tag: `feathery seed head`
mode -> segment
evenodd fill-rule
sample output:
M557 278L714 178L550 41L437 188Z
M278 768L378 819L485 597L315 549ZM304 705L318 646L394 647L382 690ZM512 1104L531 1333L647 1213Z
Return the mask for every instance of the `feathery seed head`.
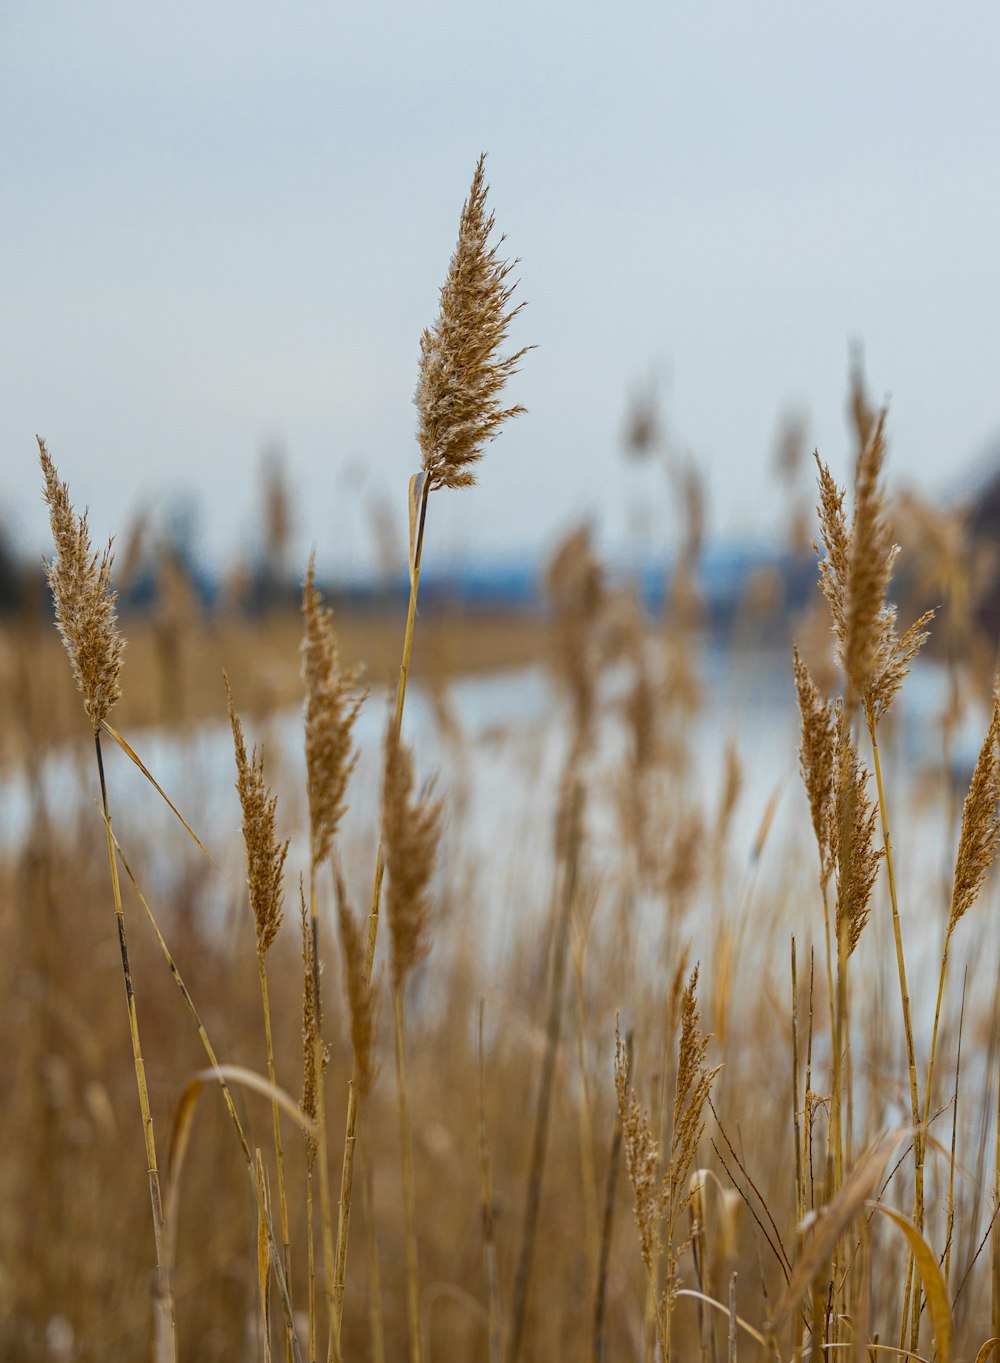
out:
M73 677L82 695L89 720L96 734L121 695L119 678L125 644L118 631L115 606L116 595L111 589L111 570L113 562L111 543L99 554L92 551L86 513L78 517L70 503L68 485L60 479L42 438L37 438L56 555L45 567L55 606L56 624L69 656Z
M341 670L331 610L323 607L321 595L315 585L315 556L310 559L303 591L304 638L302 644L302 668L306 689L305 746L311 838L311 855L314 868L322 864L330 853L339 822L346 808L345 791L358 759L352 745L353 726L366 694L355 691L360 669Z
M847 710L862 701L868 722L873 726L889 711L913 660L928 638L926 627L934 613L927 612L900 637L896 632L896 608L885 599L899 547L892 544L885 515L885 493L880 481L885 454L884 431L886 414L884 410L870 420L859 417L859 429L868 432L855 468L854 509L849 528L844 508L844 495L817 454L820 500L818 508L823 554L819 561L820 585L830 607L836 656L846 679Z
M401 989L411 971L426 955L429 949L428 931L431 906L429 887L436 863L443 813L443 801L432 799L428 788L416 799L413 795L413 764L411 752L404 746L390 722L386 740L386 760L383 796L383 848L387 876L386 909L390 932L393 989Z
M873 675L882 631L880 627L890 575L897 552L892 544L884 512L884 492L880 482L885 453L884 428L886 412L882 410L870 430L869 437L858 457L855 475L855 496L850 541L851 547L847 585L846 634L843 650L843 662L850 692L856 700L865 695Z
M232 729L237 772L237 787L243 815L243 830L247 859L247 881L251 908L255 923L258 953L263 956L271 946L282 921L282 876L289 843L278 843L276 831L277 797L272 795L264 783L263 754L255 746L252 756L248 758L241 722L235 708L227 676L225 680L229 715Z
M801 721L801 735L799 753L800 769L809 800L811 817L820 857L822 883L826 883L833 869L833 850L831 844L831 807L836 779L837 733L832 702L823 699L796 645L793 650L796 689Z
M320 1072L325 1069L329 1058L328 1049L321 1040L321 1023L317 984L321 966L316 965L312 923L306 904L303 880L300 876L300 924L302 948L303 983L303 1089L301 1107L304 1114L315 1124L317 1120ZM306 1148L308 1164L311 1169L319 1150L315 1133L306 1131Z
M948 929L949 935L979 895L984 880L1000 849L1000 695L995 690L991 721L979 755L964 805Z
M616 1020L614 1079L626 1159L626 1167L634 1192L634 1213L639 1234L642 1257L647 1270L651 1272L662 1250L659 1234L659 1149L650 1129L648 1117L641 1107L631 1083L627 1053L620 1034L620 1023Z
M366 978L365 948L357 921L348 901L343 879L338 868L335 872L339 928L341 937L345 991L349 1007L352 1044L356 1069L356 1078L360 1096L364 1097L368 1094L375 1076L374 1044L377 998L376 987Z
M837 870L837 893L836 916L838 950L846 959L855 949L869 917L870 899L884 850L875 846L876 806L868 794L869 772L859 758L844 707L838 700L835 710L837 741L836 764L836 813L831 830L831 842Z
M516 285L506 282L515 263L498 257L503 238L492 247L488 244L495 218L486 209L485 155L480 156L460 221L458 240L440 296L439 314L433 326L422 333L418 384L414 400L420 417L418 437L430 488L471 486L475 481L473 467L482 456L485 443L495 438L506 419L523 413L523 406L502 407L499 395L529 346L503 358L497 353L505 341L510 323L522 305L510 306Z
M589 735L596 703L596 684L599 667L597 627L603 614L606 598L602 567L593 551L589 528L584 526L570 534L558 545L546 569L545 584L553 615L553 646L555 663L559 678L572 700L577 741L581 745Z

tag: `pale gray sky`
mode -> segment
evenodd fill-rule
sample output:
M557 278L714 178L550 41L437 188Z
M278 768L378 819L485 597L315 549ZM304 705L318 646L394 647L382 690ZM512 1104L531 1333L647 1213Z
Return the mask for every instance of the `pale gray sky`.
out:
M769 467L777 419L790 405L807 412L810 440L842 471L846 358L851 338L863 339L874 396L891 396L892 475L943 490L1000 428L1000 178L998 174L1000 10L986 4L769 2L585 4L515 0L501 7L449 0L301 3L6 0L0 8L0 504L27 552L47 545L32 438L40 431L99 535L123 529L135 507L189 488L204 500L203 538L218 561L238 544L253 513L259 449L272 438L285 443L299 496L297 533L303 557L315 541L323 568L363 567L371 550L359 492L395 497L402 522L407 475L417 466L412 401L420 329L432 319L476 155L486 149L494 208L520 266L525 308L514 341L537 343L511 393L531 410L489 449L479 488L435 501L434 550L536 548L575 517L592 511L607 545L623 541L629 499L618 456L626 392L656 367L665 375L669 423L707 470L716 529L746 531L775 523ZM667 493L647 487L654 517L673 534Z

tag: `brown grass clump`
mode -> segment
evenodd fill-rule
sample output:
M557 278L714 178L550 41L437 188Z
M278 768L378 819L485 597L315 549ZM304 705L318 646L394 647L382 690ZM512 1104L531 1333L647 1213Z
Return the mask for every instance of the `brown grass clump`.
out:
M476 481L472 468L481 459L485 443L495 438L504 422L526 410L519 405L501 407L500 393L530 346L505 357L498 356L511 322L523 305L510 306L516 284L506 283L515 263L499 258L499 243L491 247L488 242L494 227L494 216L486 210L485 153L479 158L468 197L461 212L458 240L440 296L439 316L421 338L419 376L415 399L419 415L418 439L430 488L471 486Z
M45 568L55 604L56 624L70 659L72 672L93 728L96 734L121 695L119 679L125 645L116 625L115 593L111 590L112 542L99 554L92 551L86 513L77 517L70 502L68 485L59 479L42 437L37 438L56 556Z

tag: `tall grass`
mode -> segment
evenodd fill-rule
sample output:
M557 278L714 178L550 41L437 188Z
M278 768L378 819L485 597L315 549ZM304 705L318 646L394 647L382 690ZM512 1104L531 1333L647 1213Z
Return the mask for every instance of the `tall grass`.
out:
M692 531L660 623L631 592L612 589L584 531L559 545L547 573L552 701L545 735L531 737L521 779L546 784L545 839L527 826L509 869L465 849L507 838L519 805L494 790L487 813L418 781L428 756L403 740L407 683L420 651L417 604L431 493L467 486L486 443L519 408L502 406L502 390L524 352L500 355L513 315L508 264L498 256L479 161L435 321L422 338L417 400L421 467L410 484L410 594L395 696L379 752L358 743L366 703L308 567L302 597L305 790L290 780L274 733L250 750L230 694L237 792L228 818L245 833L239 874L193 834L217 797L192 785L170 797L108 718L119 697L123 645L115 618L110 551L97 555L43 444L40 453L56 548L49 574L60 628L97 748L99 811L52 797L43 761L44 718L24 748L34 817L26 838L0 855L0 1008L15 1044L0 1062L8 1113L0 1138L0 1345L16 1358L400 1358L566 1359L874 1356L985 1357L999 1317L1000 1003L989 918L996 908L991 872L1000 844L1000 700L965 653L949 648L947 665L983 703L985 733L956 828L948 772L931 781L930 804L898 752L895 705L932 626L929 612L898 631L891 504L885 488L886 413L872 413L857 377L851 392L856 454L850 496L818 460L817 606L825 612L826 650L803 619L782 661L802 785L748 809L737 737L714 758L699 720L698 529ZM130 802L166 825L112 827L109 789L136 779ZM450 743L472 770L498 738L464 738L452 718ZM950 847L948 886L928 871L920 843L932 837ZM107 989L113 968L124 976L131 1058ZM109 960L100 911L110 870L118 952ZM285 881L299 870L298 934L283 922ZM125 1076L139 1095L143 1145L129 1141ZM102 734L130 764L106 772ZM153 1214L152 1245L140 1212L145 1179ZM347 1252L359 1217L367 1252ZM929 728L918 740L928 761L939 736ZM217 1087L224 1121L199 1096ZM947 715L941 741L954 751L954 714ZM395 1090L379 1076L391 1053Z

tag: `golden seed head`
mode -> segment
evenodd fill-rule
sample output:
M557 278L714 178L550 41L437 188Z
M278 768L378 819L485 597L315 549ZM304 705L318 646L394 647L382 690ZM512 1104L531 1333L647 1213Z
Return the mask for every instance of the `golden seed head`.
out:
M708 1069L706 1065L709 1037L700 1031L701 1014L697 1004L697 990L699 967L695 965L681 999L681 1030L678 1054L678 1068L675 1084L673 1126L669 1167L660 1195L660 1208L673 1219L690 1201L689 1175L705 1126L704 1112L718 1068Z
M70 659L73 677L82 695L87 715L96 734L120 697L120 673L125 644L117 628L116 595L111 589L112 558L111 543L99 554L92 551L86 513L78 517L70 503L68 485L60 480L43 440L37 438L56 555L45 567L55 606L56 624Z
M593 551L589 529L585 525L565 537L557 547L546 569L545 586L553 617L552 640L556 672L573 705L576 741L580 746L586 741L593 721L596 701L596 687L600 661L598 654L598 627L601 622L606 601L602 567Z
M236 711L227 676L225 681L237 770L237 788L243 815L243 831L247 860L247 881L251 908L255 923L258 953L264 955L272 944L282 921L282 876L289 843L278 843L276 831L277 797L272 795L264 783L263 754L254 746L252 756L248 759L241 721Z
M328 1058L326 1048L320 1041L321 1025L316 985L317 971L315 963L312 924L306 904L303 882L300 877L300 918L303 976L303 1020L302 1031L303 1053L303 1090L301 1104L303 1113L315 1123L317 1119L319 1075L320 1064L324 1069ZM318 1150L316 1136L307 1132L306 1139L307 1157L311 1168Z
M800 770L809 800L811 817L821 862L821 880L825 884L833 870L831 809L836 779L837 734L832 703L822 697L795 645L793 651L796 691L801 720L801 733L799 753Z
M844 707L839 701L834 709L837 735L835 813L831 823L831 845L837 873L836 921L839 953L845 959L854 951L868 920L871 896L884 850L875 846L876 805L869 796L869 772L859 758Z
M948 928L949 934L978 897L984 880L1000 849L1000 696L995 691L990 724L978 758L963 809L959 847L956 863Z
M302 670L306 688L305 747L311 838L311 853L314 869L324 862L331 851L339 822L346 808L346 789L358 759L353 747L353 726L366 694L355 691L360 669L341 670L331 610L322 606L322 599L315 585L315 561L311 557L304 586L302 607L305 629L302 645Z
M506 357L498 356L511 322L522 305L510 306L516 284L506 283L515 263L499 258L498 251L504 237L491 247L487 244L494 227L494 217L486 209L485 156L481 154L461 216L458 240L440 296L439 313L433 326L422 333L418 383L414 400L419 414L418 437L430 488L468 486L476 482L472 468L482 456L484 445L495 437L506 420L525 411L522 406L501 407L500 394L529 346Z
M626 1168L633 1188L635 1221L639 1232L641 1253L646 1269L651 1272L662 1251L659 1235L659 1147L652 1134L647 1115L641 1107L631 1082L626 1048L621 1038L619 1025L616 1020L614 1079L625 1152Z
M413 765L411 753L398 738L394 725L390 723L386 741L386 761L383 797L383 847L387 877L386 910L390 931L393 988L401 989L411 970L426 956L429 949L428 931L431 906L429 886L435 868L442 823L443 801L432 799L427 787L419 797L413 797Z
M336 879L338 918L342 949L345 991L349 1007L352 1044L355 1061L355 1074L360 1097L368 1095L375 1076L375 1033L377 993L371 981L366 978L365 948L360 929L349 903L341 874L337 868Z
M926 627L934 613L927 612L900 637L896 631L896 609L886 597L898 549L891 541L885 514L885 496L880 480L885 452L884 436L885 410L869 420L861 413L858 430L867 431L855 468L854 509L849 529L844 508L844 495L817 454L820 496L818 510L824 554L820 561L820 584L830 608L837 658L845 676L848 711L862 701L869 723L874 726L889 711L913 660L928 638Z

